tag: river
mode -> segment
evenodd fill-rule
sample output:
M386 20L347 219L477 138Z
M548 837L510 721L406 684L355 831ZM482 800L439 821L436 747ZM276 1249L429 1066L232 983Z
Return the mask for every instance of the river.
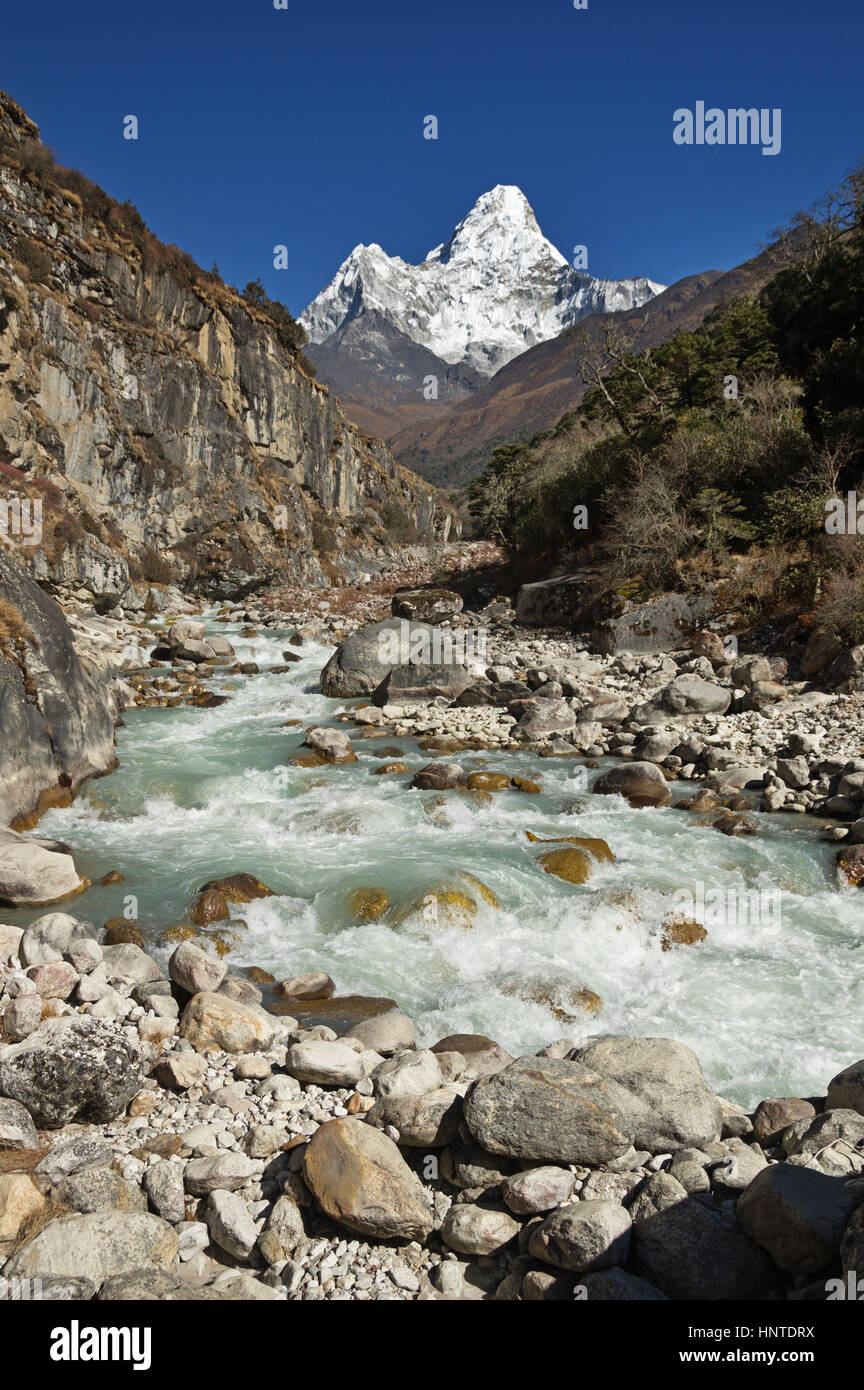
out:
M342 705L319 694L318 675L331 649L307 645L288 675L267 673L281 662L289 632L242 639L239 628L219 624L243 661L257 661L262 673L251 677L216 675L208 684L215 690L230 688L230 701L214 709L130 710L118 735L119 771L87 785L73 805L44 815L38 831L69 842L81 872L95 878L116 867L126 878L120 886L95 887L68 909L99 924L126 911L155 943L166 926L184 919L197 889L209 878L242 871L254 873L277 893L237 910L249 928L228 959L233 970L257 964L280 978L313 970L331 973L340 992L392 996L415 1020L422 1043L459 1031L485 1032L515 1054L534 1050L555 1038L602 1032L675 1037L694 1048L714 1089L748 1106L768 1096L821 1094L831 1076L864 1052L864 893L836 887L831 866L833 847L818 841L818 827L787 815L755 815L760 835L733 839L675 808L633 810L618 798L586 795L582 763L519 753L460 754L462 764L530 775L542 782L542 796L504 791L482 806L455 792L433 818L424 808L430 793L408 789L409 776L374 776L382 744L399 746L413 771L434 757L404 738L355 740L358 763L310 769L286 766L303 742L303 725L331 720ZM483 904L467 931L415 913L403 921L357 922L346 898L352 887L382 887L399 909L460 872L465 870L493 890L501 906ZM758 889L778 895L783 916L753 923L727 913L698 945L663 951L660 925L683 886L697 894ZM577 887L544 873L526 829L542 837L581 833L607 839L615 862L598 865L588 885ZM593 990L604 1003L595 1014L574 1013L568 995L579 987ZM38 914L5 914L21 922Z

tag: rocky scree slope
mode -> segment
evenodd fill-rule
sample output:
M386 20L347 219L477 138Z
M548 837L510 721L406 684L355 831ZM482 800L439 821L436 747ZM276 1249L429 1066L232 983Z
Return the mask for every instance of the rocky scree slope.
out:
M40 582L88 587L107 607L118 601L130 577L171 581L220 597L242 596L274 576L318 583L358 577L397 524L412 535L446 534L451 518L433 489L394 463L381 442L365 437L346 421L334 397L305 371L303 358L270 317L177 250L155 240L131 204L120 206L78 173L62 169L39 141L38 129L8 96L0 94L0 491L42 501L42 547L22 550Z

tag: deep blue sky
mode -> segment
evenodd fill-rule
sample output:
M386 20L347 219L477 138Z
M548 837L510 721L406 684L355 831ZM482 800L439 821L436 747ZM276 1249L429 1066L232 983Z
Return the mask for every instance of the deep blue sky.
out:
M836 182L864 153L864 6L857 0L589 0L588 11L574 12L571 0L353 0L274 8L272 0L149 0L135 5L108 0L6 6L0 41L0 83L33 117L64 163L79 168L119 199L131 198L157 235L190 251L207 269L215 259L226 279L241 286L259 274L271 292L299 314L356 243L373 241L413 262L446 237L480 193L500 182L522 186L546 235L569 257L574 244L587 244L591 273L616 277L641 273L666 283L704 268L728 268L750 255L769 230ZM778 157L763 157L758 148L680 148L672 142L672 111L700 100L721 107L782 107L784 144ZM141 120L138 143L122 139L122 118L132 112ZM438 142L422 139L422 119L432 112L440 119ZM289 246L289 269L273 270L272 247Z

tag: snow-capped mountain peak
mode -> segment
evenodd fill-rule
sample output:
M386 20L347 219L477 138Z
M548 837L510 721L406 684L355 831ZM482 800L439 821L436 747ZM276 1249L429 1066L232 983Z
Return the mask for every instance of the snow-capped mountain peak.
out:
M572 268L564 256L544 237L529 202L518 186L500 185L481 195L447 241L433 248L417 266L388 255L377 243L356 246L327 287L300 317L312 343L320 344L363 311L374 311L412 340L448 363L463 362L488 375L534 344L552 337L593 311L630 309L643 303L665 288L646 279L603 282Z

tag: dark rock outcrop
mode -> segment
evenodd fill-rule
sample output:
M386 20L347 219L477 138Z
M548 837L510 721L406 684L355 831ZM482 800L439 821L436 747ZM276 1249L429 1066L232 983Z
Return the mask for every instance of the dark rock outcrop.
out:
M93 678L77 656L69 627L58 605L39 588L12 558L0 551L0 808L0 822L7 823L34 810L42 795L56 788L74 788L88 777L104 773L115 765L113 737L114 703L110 686Z

